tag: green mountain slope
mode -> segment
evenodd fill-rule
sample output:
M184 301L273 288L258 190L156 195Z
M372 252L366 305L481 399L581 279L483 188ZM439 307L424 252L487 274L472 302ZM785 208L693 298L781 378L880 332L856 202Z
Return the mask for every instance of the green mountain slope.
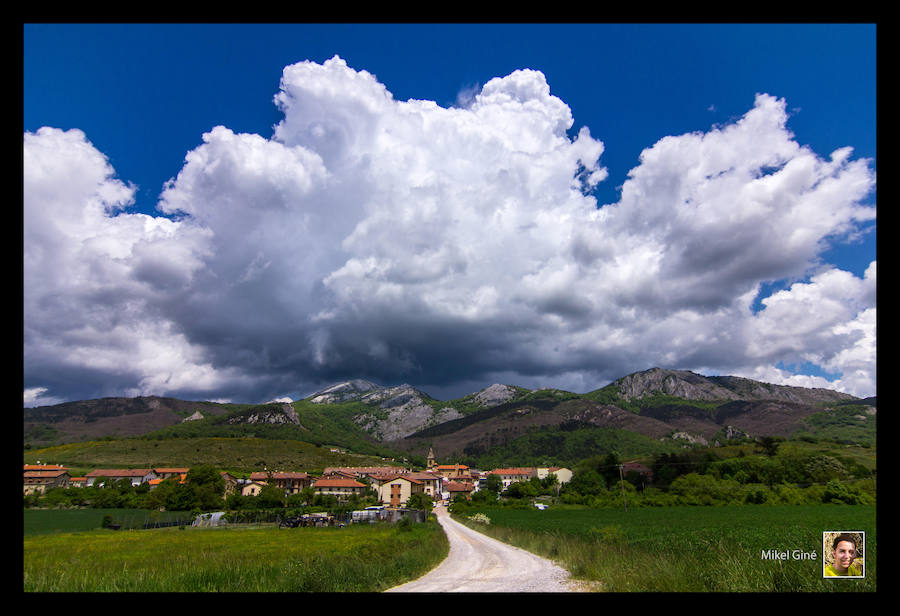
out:
M250 439L336 446L356 454L423 461L430 447L440 459L473 460L539 458L553 464L614 448L650 454L699 445L726 444L732 440L767 436L824 438L851 443L874 444L876 425L875 401L828 390L778 386L736 377L708 377L687 371L652 369L623 377L605 387L583 394L547 389L532 391L520 387L496 384L456 400L439 401L408 385L384 387L362 380L341 382L294 403L234 404L180 401L166 398L104 399L25 410L25 449L104 438L129 438L161 442L182 439Z

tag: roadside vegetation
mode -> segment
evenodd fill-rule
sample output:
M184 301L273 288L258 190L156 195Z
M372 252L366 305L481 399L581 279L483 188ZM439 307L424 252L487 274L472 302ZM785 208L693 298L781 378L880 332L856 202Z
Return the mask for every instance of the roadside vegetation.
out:
M572 573L573 578L593 583L596 591L614 592L868 592L876 590L876 531L874 506L803 505L760 507L691 507L596 509L571 506L556 506L540 511L532 507L506 507L486 506L455 509L454 518L480 532L555 561ZM866 530L865 578L849 580L822 579L822 535L825 530L859 529ZM765 550L784 550L795 555L782 561L762 558Z

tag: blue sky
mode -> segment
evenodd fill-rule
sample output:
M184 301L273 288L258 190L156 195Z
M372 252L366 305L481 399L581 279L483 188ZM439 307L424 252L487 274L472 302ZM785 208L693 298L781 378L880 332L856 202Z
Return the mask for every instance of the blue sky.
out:
M289 143L272 132L286 114L273 103L285 67L306 61L321 65L337 54L353 72L367 71L398 101L434 101L439 108L466 107L486 83L526 68L541 73L552 95L568 106L573 122L565 133L573 143L583 126L602 147L598 165L607 175L585 192L601 205L619 203L629 172L641 164L641 153L666 137L705 133L737 123L764 93L782 101L793 142L825 160L838 149L852 146L852 160L867 160L873 175L876 167L876 27L870 24L582 24L455 25L75 24L28 24L24 25L23 131L34 134L42 127L81 131L93 148L105 156L120 181L135 188L127 213L174 219L173 213L156 209L165 183L187 169L185 155L202 147L203 135L219 125L234 133ZM365 348L385 348L397 367L387 371L359 358L349 361L353 344L333 353L345 359L324 370L327 361L266 360L284 375L264 385L238 362L231 364L218 355L210 338L171 298L168 303L146 309L166 322L196 354L193 363L246 384L241 387L222 386L228 377L210 378L209 388L174 387L176 394L228 398L244 396L296 396L330 379L362 377L419 384L449 396L463 393L486 378L521 378L527 384L547 383L571 389L599 387L649 361L655 365L670 360L685 368L764 375L747 357L727 361L713 350L639 354L618 366L603 352L568 343L573 355L592 365L583 375L576 360L544 363L536 358L508 368L453 352L452 358L480 366L461 372L447 366L435 352L386 333ZM795 284L811 284L825 265L862 280L875 257L875 219L858 216L826 233L814 257L758 275L759 290L750 307L755 315L764 310L764 299ZM102 387L78 389L72 383L103 379L105 369L29 359L29 347L50 334L26 322L26 389L43 390L44 401L96 394ZM761 359L788 379L796 373L835 379L839 349L805 351L799 341L782 357ZM114 388L135 392L166 389L146 383L172 382L143 373L122 371ZM258 343L250 332L228 354L258 356L274 352L271 343ZM873 187L854 202L874 209L876 195ZM856 319L865 308L856 298L846 318ZM336 335L296 331L300 339ZM495 345L511 351L513 342L506 340ZM348 270L335 267L320 275ZM367 331L378 329L353 320ZM72 323L73 332L86 325Z

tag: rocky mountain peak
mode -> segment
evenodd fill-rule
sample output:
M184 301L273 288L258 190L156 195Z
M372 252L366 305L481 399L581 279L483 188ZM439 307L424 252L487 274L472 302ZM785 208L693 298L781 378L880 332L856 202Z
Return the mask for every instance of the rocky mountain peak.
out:
M326 404L344 402L356 400L368 393L384 389L379 385L363 379L355 379L334 384L308 397L308 401L318 404Z
M631 374L622 378L615 382L623 398L630 401L658 394L665 394L689 400L721 401L740 400L758 401L769 400L806 404L847 401L855 399L852 395L827 389L807 388L771 384L736 376L714 376L708 377L685 370L664 369L656 367L648 370Z
M292 405L286 403L279 406L273 405L261 405L227 419L227 423L232 424L289 424L300 425L299 417Z
M496 406L509 400L515 396L516 390L510 386L499 384L493 384L488 387L474 394L474 399L483 406L488 407Z
M739 398L736 393L717 384L706 377L686 370L670 370L656 367L648 370L631 374L616 381L621 395L627 400L639 399L656 394L664 394L692 400L734 400Z

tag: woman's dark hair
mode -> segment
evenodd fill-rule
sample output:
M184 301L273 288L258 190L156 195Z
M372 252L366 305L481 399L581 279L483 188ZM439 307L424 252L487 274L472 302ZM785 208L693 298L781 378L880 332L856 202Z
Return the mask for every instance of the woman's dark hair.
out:
M843 541L851 542L856 550L857 543L856 538L849 534L839 534L834 540L832 545L833 549L836 549L838 544Z

